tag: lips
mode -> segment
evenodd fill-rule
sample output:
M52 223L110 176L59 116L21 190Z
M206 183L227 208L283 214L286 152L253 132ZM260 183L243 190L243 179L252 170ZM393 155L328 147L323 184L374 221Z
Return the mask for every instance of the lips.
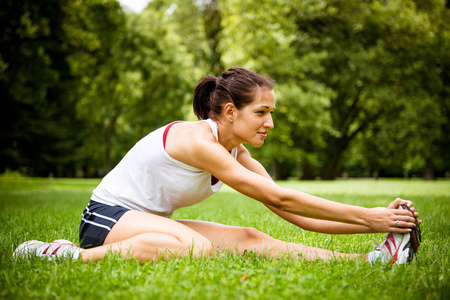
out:
M267 137L267 133L269 132L258 132L259 135L265 138Z

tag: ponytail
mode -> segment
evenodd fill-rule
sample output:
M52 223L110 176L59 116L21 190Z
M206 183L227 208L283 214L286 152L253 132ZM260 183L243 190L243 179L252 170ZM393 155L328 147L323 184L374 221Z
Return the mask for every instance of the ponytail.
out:
M216 88L216 77L212 76L205 76L197 86L194 92L194 96L193 105L194 114L198 117L199 120L205 120L209 118L209 113L211 109L211 99L212 95Z

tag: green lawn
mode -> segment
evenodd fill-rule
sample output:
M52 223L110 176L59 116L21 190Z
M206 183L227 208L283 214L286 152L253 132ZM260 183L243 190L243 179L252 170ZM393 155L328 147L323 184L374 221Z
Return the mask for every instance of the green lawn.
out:
M300 190L332 200L370 207L386 205L396 197L413 200L423 220L422 231L423 238L417 261L409 265L390 268L385 266L372 267L360 262L342 260L329 262L317 261L311 262L286 258L265 260L255 255L235 256L225 253L206 259L193 259L189 257L162 262L141 264L134 261L127 261L113 255L98 263L84 263L69 260L49 261L40 258L12 260L12 253L17 245L26 240L33 239L48 241L63 238L78 242L78 230L80 215L88 201L92 190L100 180L0 177L0 298L11 299L49 298L76 299L299 299L450 299L450 267L448 247L450 243L450 181L425 182L420 180L355 180L327 182L305 182L297 181L279 182L284 186ZM173 217L207 220L226 224L254 227L277 238L338 251L352 253L363 253L373 249L373 236L381 242L385 234L331 236L304 231L280 219L260 204L237 193L228 188L224 188L218 194L196 206L177 211Z

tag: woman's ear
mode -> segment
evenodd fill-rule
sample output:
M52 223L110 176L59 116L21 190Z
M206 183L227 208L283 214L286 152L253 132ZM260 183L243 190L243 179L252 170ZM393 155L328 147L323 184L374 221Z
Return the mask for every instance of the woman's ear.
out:
M223 112L224 116L228 121L232 122L234 120L236 108L234 104L232 103L228 103L224 105Z

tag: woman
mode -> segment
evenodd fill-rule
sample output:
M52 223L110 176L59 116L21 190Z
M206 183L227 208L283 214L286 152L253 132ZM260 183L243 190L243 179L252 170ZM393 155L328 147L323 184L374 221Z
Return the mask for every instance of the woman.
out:
M31 253L47 257L68 256L85 260L102 260L108 252L117 253L124 257L133 257L141 261L151 261L190 254L196 257L226 250L236 254L252 251L270 257L289 255L295 258L302 257L309 260L340 257L349 258L361 257L370 262L378 260L402 263L412 260L417 250L418 241L415 237L418 230L417 215L411 202L397 199L386 208L375 208L369 209L330 201L297 191L283 188L274 183L261 164L252 158L243 143L258 147L262 145L269 132L274 126L271 114L275 108L274 86L271 79L241 68L231 68L220 77L207 76L198 84L194 94L194 111L200 121L171 123L149 134L136 144L121 161L102 181L94 191L90 202L83 214L80 229L80 249L69 241L61 240L50 243L34 241L26 242L17 248L14 255L21 256ZM174 220L169 218L175 209L197 204L219 190L223 183L242 193L262 203L282 218L306 230L335 234L391 232L378 250L365 255L338 253L275 239L253 228L233 227L210 222L191 220ZM402 204L411 209L397 209Z

